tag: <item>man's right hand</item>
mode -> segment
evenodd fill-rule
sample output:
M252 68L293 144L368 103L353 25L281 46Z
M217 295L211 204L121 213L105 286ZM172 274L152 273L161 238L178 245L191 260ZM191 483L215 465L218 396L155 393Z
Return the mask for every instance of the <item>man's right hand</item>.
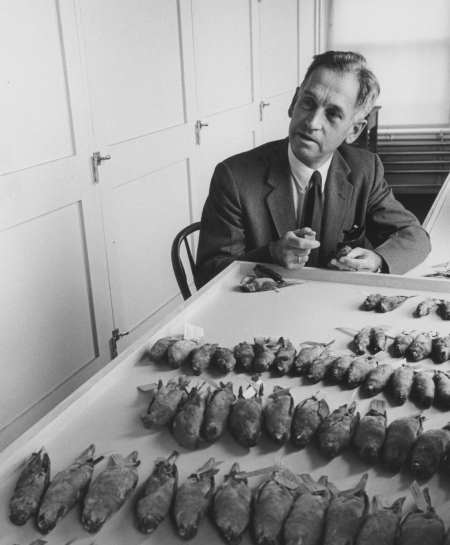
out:
M282 266L287 269L299 269L305 266L309 256L310 250L320 247L320 242L315 240L310 240L303 238L306 235L314 235L315 233L309 228L303 228L292 231L288 231L277 241L270 244L270 253L274 263Z

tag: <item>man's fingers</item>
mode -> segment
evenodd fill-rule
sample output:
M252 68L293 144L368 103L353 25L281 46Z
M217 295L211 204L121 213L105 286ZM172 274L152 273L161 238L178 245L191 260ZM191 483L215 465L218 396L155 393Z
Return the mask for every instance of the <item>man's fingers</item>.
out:
M289 259L287 263L287 268L292 269L297 269L301 268L305 265L309 258L309 256L308 255L304 255L292 254L289 258Z
M353 249L344 257L355 259L360 259L366 257L367 257L367 252L366 250L362 248L357 247Z
M315 240L309 240L302 238L298 236L292 231L286 238L286 243L290 248L299 249L309 249L309 250L317 248L320 246L320 242Z
M347 263L342 262L341 260L342 258L338 261L334 259L330 261L332 262L328 265L333 266L329 268L335 268L339 270L346 271L353 271L353 272L357 270L355 267Z
M346 270L361 270L370 266L367 259L361 258L357 258L355 259L351 258L350 259L348 255L339 259L339 263L349 268Z
M314 232L310 227L305 227L303 228L294 230L293 233L299 237L310 236L315 236L316 234L315 230Z

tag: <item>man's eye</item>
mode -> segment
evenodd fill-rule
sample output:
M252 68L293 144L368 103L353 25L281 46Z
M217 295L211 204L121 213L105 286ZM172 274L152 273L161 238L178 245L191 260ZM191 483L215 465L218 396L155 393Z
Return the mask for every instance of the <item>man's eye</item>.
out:
M328 112L328 117L333 120L337 120L341 118L340 114L336 113L338 112L330 111L332 112Z
M307 108L309 108L313 107L313 102L312 100L308 98L304 98L302 101L303 106Z

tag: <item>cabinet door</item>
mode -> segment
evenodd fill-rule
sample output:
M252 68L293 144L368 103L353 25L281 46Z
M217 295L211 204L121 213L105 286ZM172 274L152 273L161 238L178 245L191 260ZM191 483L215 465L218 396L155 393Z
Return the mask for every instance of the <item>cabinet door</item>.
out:
M2 0L0 23L0 64L2 68L0 111L2 127L0 134L0 296L2 307L0 322L2 357L2 379L0 383L0 449L25 430L109 360L112 324L105 255L99 211L99 193L93 182L89 153L89 140L75 11L73 0Z
M172 242L176 234L194 219L196 202L191 193L192 180L196 180L195 157L195 120L192 110L194 103L192 38L192 26L189 2L173 0L134 0L132 4L107 0L79 0L92 114L96 151L111 157L99 166L99 178L115 327L122 333L130 332L117 343L120 351L141 336L149 327L182 301L172 270L170 255Z
M263 142L284 138L288 135L289 118L287 112L300 79L299 70L299 0L285 0L281 3L277 0L264 0L259 3L261 56L261 105L263 125Z
M212 174L217 163L234 154L253 148L261 142L261 131L259 117L259 68L258 55L259 45L257 17L258 9L256 0L192 0L197 101L198 107L198 119L205 125L200 132L199 154L201 166L200 202L202 206L207 196Z

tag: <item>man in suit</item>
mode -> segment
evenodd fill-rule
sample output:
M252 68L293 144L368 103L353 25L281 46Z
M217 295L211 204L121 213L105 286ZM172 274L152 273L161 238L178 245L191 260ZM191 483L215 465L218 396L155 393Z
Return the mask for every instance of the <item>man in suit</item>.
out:
M365 117L372 108L379 93L379 83L367 66L364 57L358 53L330 51L315 57L294 97L288 113L291 119L288 139L268 143L225 160L216 167L202 215L196 274L197 287L202 286L234 260L279 264L288 269L298 269L305 265L334 268L349 271L365 271L403 274L423 261L430 251L429 238L414 216L395 199L383 176L383 167L377 155L350 145L358 138L366 123ZM344 237L343 231L350 230L358 225L359 237L348 255L328 262L330 253Z

